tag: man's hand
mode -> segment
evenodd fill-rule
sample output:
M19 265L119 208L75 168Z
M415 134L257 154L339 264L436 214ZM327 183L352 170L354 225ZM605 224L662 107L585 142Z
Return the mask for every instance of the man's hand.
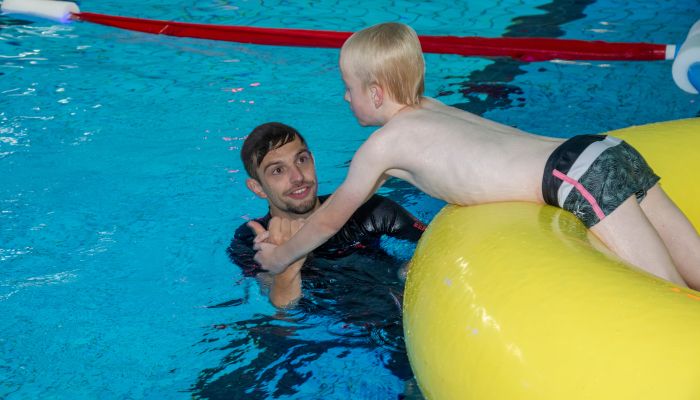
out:
M246 225L254 232L256 236L254 239L254 243L256 243L267 240L269 236L269 232L258 222L254 220L250 220Z
M262 269L274 275L278 274L283 271L288 266L280 266L275 269L273 263L274 249L281 242L273 243L271 236L270 231L266 230L261 224L256 221L251 221L246 224L253 230L256 235L253 247L256 252L254 259L260 265ZM272 226L272 219L270 222L270 228L279 231ZM273 239L275 240L279 240L279 234Z
M284 266L276 272L268 268L262 261L261 266L272 274L272 283L270 289L270 301L276 306L281 307L290 305L301 296L301 281L300 270L306 258L306 256L288 266ZM255 248L260 250L256 255L256 261L260 262L263 258L265 250L274 251L275 247L287 241L303 224L303 220L292 220L273 217L269 224L269 230L265 230L257 221L249 221L248 226L256 233L255 244Z

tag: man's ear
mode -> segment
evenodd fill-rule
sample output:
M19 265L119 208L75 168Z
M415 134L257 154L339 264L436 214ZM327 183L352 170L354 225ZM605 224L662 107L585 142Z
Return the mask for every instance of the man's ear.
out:
M246 184L247 188L251 191L257 196L263 199L267 199L268 195L264 192L262 187L260 183L255 179L251 178L247 178L246 180Z
M384 92L382 87L378 85L374 84L370 86L370 92L372 101L375 108L376 109L380 108L382 106L383 102Z

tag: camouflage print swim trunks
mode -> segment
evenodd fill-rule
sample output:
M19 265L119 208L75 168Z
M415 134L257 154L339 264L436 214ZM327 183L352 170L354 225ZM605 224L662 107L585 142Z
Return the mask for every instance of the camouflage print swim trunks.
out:
M589 228L597 223L611 213L633 194L640 203L649 189L655 185L660 179L636 150L628 144L617 138L601 135L580 135L571 138L564 142L550 155L545 168L542 186L545 203L560 207L573 213Z

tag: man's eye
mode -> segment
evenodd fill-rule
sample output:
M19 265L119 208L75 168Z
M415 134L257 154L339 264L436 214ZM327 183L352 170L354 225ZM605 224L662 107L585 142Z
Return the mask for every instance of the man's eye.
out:
M278 175L282 173L283 171L283 169L278 167L279 168L275 168L272 170L272 174L274 175Z
M298 159L298 162L301 164L306 163L308 161L309 157L305 155L304 156L300 156Z

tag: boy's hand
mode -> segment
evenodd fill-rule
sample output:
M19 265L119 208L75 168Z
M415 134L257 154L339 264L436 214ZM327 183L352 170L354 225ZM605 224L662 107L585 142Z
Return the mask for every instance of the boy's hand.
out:
M257 252L253 259L260 265L262 269L274 275L276 275L282 272L286 269L287 265L281 265L276 263L275 259L275 255L274 251L277 246L273 244L264 242L254 244L254 248Z

